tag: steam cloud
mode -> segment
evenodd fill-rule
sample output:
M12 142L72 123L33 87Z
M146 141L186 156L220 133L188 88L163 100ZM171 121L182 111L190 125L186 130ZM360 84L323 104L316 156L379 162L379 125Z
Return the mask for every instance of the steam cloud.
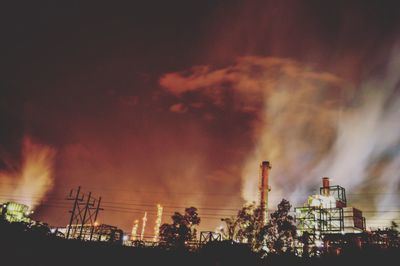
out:
M54 149L46 145L34 143L32 141L29 137L25 137L23 141L22 156L22 161L21 166L16 169L18 170L9 170L0 172L0 181L2 185L2 199L9 201L16 201L27 205L32 209L38 206L44 198L46 194L53 186L53 177L54 159L56 153Z
M224 108L231 104L236 111L254 114L253 134L256 145L242 166L242 197L248 201L257 200L258 182L258 164L263 160L271 160L273 167L271 175L271 205L275 206L282 197L289 198L294 205L303 204L307 195L320 186L320 176L330 176L334 184L338 184L346 188L349 193L370 193L373 197L364 196L361 200L354 199L357 203L370 210L375 207L381 210L399 208L400 172L400 98L398 92L400 78L396 70L400 69L400 52L395 50L383 74L379 77L370 78L360 84L354 85L330 73L313 70L306 65L293 60L273 57L240 57L233 65L217 69L207 66L198 66L183 72L168 73L160 79L160 85L167 91L175 95L182 105L191 106L194 95L205 96L217 107ZM388 215L388 220L396 218L397 214ZM228 90L234 99L225 97Z

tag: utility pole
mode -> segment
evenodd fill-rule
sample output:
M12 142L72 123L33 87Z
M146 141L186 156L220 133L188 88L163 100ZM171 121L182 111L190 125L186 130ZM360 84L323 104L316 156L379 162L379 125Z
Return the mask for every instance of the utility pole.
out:
M74 200L73 208L71 212L71 216L70 221L68 226L66 238L68 239L69 237L72 224L73 221L75 217L75 212L77 208L78 204L78 202L83 200L83 195L81 199L80 196L79 198L80 192L81 187L79 186L77 190L76 196L73 199L72 196L73 190L71 190L68 198L66 199L69 200Z
M101 198L100 196L98 202L96 209L94 217L94 225L92 225L90 236L90 239L89 239L91 242L93 234L94 230L94 229L96 226L96 222L98 214L99 211L102 210L104 210L100 208Z
M88 210L90 206L91 193L90 191L88 197L84 211L84 213L82 221L79 235L78 239L81 239L82 234L84 226L86 225L85 223Z
M67 200L74 200L74 204L71 212L71 216L70 221L68 226L66 238L73 238L91 240L93 236L95 224L99 211L104 209L100 208L101 198L97 199L93 197L91 192L87 195L81 192L81 188L79 186L76 194L73 198L73 190L71 190L70 194ZM87 196L87 199L84 203L85 196ZM71 229L73 229L72 235L71 233ZM79 233L76 232L79 230Z

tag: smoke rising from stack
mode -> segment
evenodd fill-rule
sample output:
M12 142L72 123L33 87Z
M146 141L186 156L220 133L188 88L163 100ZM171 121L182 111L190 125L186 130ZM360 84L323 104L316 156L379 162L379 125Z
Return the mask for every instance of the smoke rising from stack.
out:
M47 192L50 191L53 186L53 179L54 161L56 153L55 149L47 145L36 143L33 142L30 137L26 137L23 139L22 152L22 160L19 167L0 172L0 179L2 190L2 194L4 194L4 201L16 201L27 205L32 209L38 206L46 196Z
M400 50L395 48L382 74L376 77L366 79L359 84L352 84L331 73L314 70L305 64L293 60L273 57L239 57L235 64L222 68L214 68L210 66L197 66L188 71L165 74L159 81L165 90L175 95L179 101L188 106L191 98L186 96L196 93L211 100L217 108L233 108L239 112L253 115L253 127L254 149L242 166L242 197L247 201L257 201L258 182L257 163L266 159L275 163L274 176L271 180L271 185L274 189L270 202L271 206L276 205L282 197L288 197L293 204L300 204L313 188L319 187L320 177L326 175L332 177L335 183L345 187L354 194L360 191L371 191L379 185L383 194L375 197L376 205L382 208L399 204L398 196L387 194L387 192L399 193L399 168L400 124L398 120L400 116L399 77L395 70L400 69ZM228 89L234 96L228 100L223 95Z

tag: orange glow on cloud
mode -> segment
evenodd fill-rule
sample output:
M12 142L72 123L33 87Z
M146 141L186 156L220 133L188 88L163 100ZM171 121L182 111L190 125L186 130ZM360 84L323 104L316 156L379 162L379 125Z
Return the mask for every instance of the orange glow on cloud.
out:
M21 166L16 170L12 171L12 170L0 172L0 180L7 183L4 184L2 192L7 194L4 197L11 201L13 200L27 205L32 209L39 205L45 197L47 192L51 190L53 186L54 178L53 174L54 168L55 149L43 144L34 143L29 137L25 137L23 141L22 158Z

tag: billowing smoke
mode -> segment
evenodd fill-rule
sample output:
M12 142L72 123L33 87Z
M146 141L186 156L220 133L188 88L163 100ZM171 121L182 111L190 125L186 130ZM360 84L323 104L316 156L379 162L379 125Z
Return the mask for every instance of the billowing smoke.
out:
M243 164L242 171L242 196L246 201L257 201L257 196L259 177L258 166L261 161L268 160L272 162L273 167L271 180L274 194L281 196L283 192L287 193L295 191L297 181L306 179L310 171L315 164L315 160L326 153L334 138L336 122L332 124L338 117L338 112L342 98L346 93L342 88L344 82L332 74L314 71L306 66L292 60L272 57L253 57L240 57L235 64L222 69L212 69L208 67L194 67L190 73L173 73L165 75L160 82L167 90L175 94L185 103L187 94L196 92L209 97L215 105L221 108L227 108L230 103L235 111L253 114L253 137L256 144L253 152ZM233 96L233 100L225 98L227 93ZM271 199L278 200L278 196Z
M397 211L389 211L399 208L400 196L400 125L399 121L400 115L400 103L399 92L400 78L398 71L400 64L400 54L398 49L392 54L388 64L381 77L368 80L361 84L360 92L355 99L354 104L346 107L343 111L337 127L335 141L328 154L319 161L317 166L312 171L313 175L324 173L335 178L336 183L342 184L351 191L362 191L367 187L370 194L365 197L369 202L370 206L375 204L377 210L383 211L375 216L380 217L385 213L385 222L398 217Z
M259 176L258 166L261 161L268 160L272 162L271 182L272 189L270 206L274 206L282 197L289 198L295 206L304 202L308 194L319 189L321 176L330 176L334 184L339 184L353 193L369 193L375 197L364 197L365 206L387 209L398 203L399 182L400 108L400 99L398 95L399 77L395 70L399 70L400 59L399 54L396 50L382 73L359 84L353 84L333 74L315 70L306 65L293 60L271 57L240 57L233 65L219 69L208 66L199 66L185 72L165 74L159 82L167 91L177 96L179 103L190 108L194 98L206 96L218 108L233 107L237 111L253 115L253 124L254 149L242 166L242 197L249 201L257 200Z
M23 141L22 152L22 160L20 166L13 169L0 172L0 180L2 188L2 201L16 201L27 205L32 209L39 205L53 185L53 170L54 166L55 150L49 146L32 142L31 138L25 137Z

